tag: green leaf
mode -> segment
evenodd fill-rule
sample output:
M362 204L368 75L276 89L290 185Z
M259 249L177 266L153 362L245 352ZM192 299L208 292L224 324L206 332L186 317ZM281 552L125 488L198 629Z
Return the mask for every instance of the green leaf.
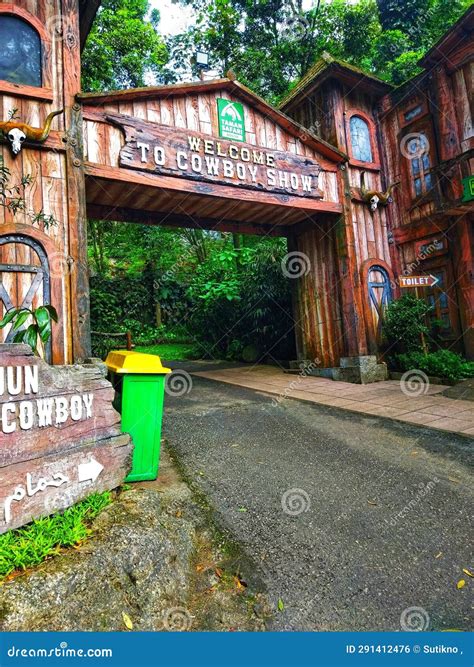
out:
M0 322L0 328L3 328L11 322L16 315L20 312L19 309L13 308L8 311L5 315Z
M48 321L45 326L40 329L39 332L40 338L44 344L47 342L51 336L52 331L51 330L51 325L49 321Z
M26 330L24 334L23 342L29 345L36 354L37 351L37 345L38 327L32 323Z
M26 330L20 330L19 332L18 330L13 338L13 342L16 343L22 343L26 334Z
M48 312L52 320L57 323L58 321L58 315L56 310L53 306L49 305L46 305L42 307L45 308Z
M20 329L30 316L31 314L29 310L21 310L23 311L19 311L18 317L16 319L13 325L13 330L17 330Z
M38 325L40 329L41 329L48 325L51 319L50 314L46 306L40 306L34 311L34 315L36 319Z
M281 612L285 611L284 610L284 603L282 599L280 597L278 600L278 605L277 603L278 609Z

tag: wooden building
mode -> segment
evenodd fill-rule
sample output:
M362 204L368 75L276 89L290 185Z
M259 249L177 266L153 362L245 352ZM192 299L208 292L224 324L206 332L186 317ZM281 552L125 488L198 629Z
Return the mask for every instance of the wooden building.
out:
M474 6L450 30L420 61L424 71L414 79L393 90L385 83L349 65L324 54L283 102L281 110L348 155L345 210L348 234L352 236L355 270L353 290L360 313L365 313L366 348L376 354L381 305L400 293L398 276L433 275L438 281L434 287L421 287L418 294L433 306L432 318L442 323L439 334L447 347L474 358L473 313L474 308L473 149ZM312 244L311 232L299 241L306 249ZM317 284L322 278L311 274L306 282ZM370 192L379 199L374 210ZM388 193L393 201L383 206Z
M367 381L384 378L385 367L377 362L381 313L385 304L398 293L397 276L413 263L422 245L435 243L436 251L420 272L446 271L442 291L432 293L444 318L443 294L447 294L453 343L472 355L472 230L467 205L461 202L461 178L472 173L472 129L467 120L472 104L472 52L462 38L472 12L425 58L426 75L394 92L388 84L324 55L277 110L232 78L98 94L80 93L80 51L99 3L70 0L21 0L0 3L0 154L10 183L31 175L31 181L24 187L25 209L14 214L0 206L0 311L22 304L52 303L60 313L48 358L55 364L86 358L90 345L86 232L86 217L287 237L291 259L304 264L295 283L295 326L299 358L313 361L336 377ZM425 132L434 150L420 168L424 179L420 193L410 194L409 188L419 188L412 165L398 149L400 139L413 131ZM431 76L435 76L441 101L431 101ZM438 182L447 169L453 169L450 184ZM430 122L430 129L413 130L413 123ZM390 183L400 182L389 204ZM52 112L62 112L52 117L49 135L45 123ZM431 183L437 194L428 198L425 191ZM447 112L437 113L441 103Z

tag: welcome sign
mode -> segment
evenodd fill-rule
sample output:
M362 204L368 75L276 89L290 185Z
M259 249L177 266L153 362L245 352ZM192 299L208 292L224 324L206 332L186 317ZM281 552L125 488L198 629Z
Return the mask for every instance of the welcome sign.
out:
M129 470L132 447L129 436L121 433L119 416L112 406L114 390L96 365L52 367L33 355L28 346L2 344L0 348L0 532L23 525L32 519L67 507L93 492L114 488L122 482Z
M118 126L124 131L126 142L120 152L119 165L131 169L207 182L281 194L321 199L324 195L319 186L320 165L311 158L284 151L270 150L234 140L216 139L212 136L197 132L149 122L141 119L117 115L107 114L106 119Z

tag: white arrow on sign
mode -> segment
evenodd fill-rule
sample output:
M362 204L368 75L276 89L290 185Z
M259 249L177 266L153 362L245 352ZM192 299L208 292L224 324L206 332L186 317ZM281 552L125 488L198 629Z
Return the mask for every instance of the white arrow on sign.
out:
M90 480L94 482L98 477L101 473L104 468L100 463L93 458L91 458L88 462L84 463L78 465L78 477L80 482L88 481Z

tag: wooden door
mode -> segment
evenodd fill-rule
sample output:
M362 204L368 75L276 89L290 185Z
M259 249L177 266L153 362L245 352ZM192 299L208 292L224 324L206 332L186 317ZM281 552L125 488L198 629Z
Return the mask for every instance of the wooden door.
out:
M0 314L1 318L9 309L22 307L35 309L41 305L46 305L50 304L51 289L48 259L44 250L35 240L25 235L17 234L0 236ZM9 343L13 341L14 333L10 325L0 331L0 341ZM45 348L46 361L51 362L51 340ZM28 326L29 322L24 325Z
M368 292L370 313L369 330L369 348L372 355L377 353L381 342L383 317L385 310L392 299L392 292L390 282L390 277L384 267L377 265L372 265L368 272Z

